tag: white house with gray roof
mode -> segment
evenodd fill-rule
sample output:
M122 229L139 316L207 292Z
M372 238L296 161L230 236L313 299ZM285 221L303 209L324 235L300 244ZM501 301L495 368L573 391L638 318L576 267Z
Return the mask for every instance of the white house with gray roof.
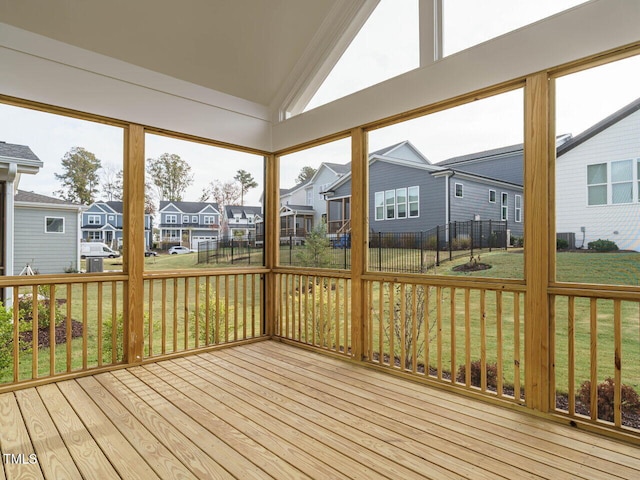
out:
M226 223L226 229L225 236L228 238L235 238L239 237L256 239L256 223L260 223L263 217L261 206L249 206L231 205L225 206L224 210Z
M620 249L640 251L640 97L560 146L557 151L556 170L556 231L575 234L575 246L587 248L588 243L600 239L614 241Z

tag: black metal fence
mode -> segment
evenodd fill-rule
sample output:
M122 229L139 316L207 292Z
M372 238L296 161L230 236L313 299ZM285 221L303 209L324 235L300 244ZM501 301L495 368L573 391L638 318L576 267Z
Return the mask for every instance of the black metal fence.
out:
M506 249L509 241L506 222L485 220L481 221L452 222L423 232L369 232L369 270L380 271L415 273L423 273L445 261L449 261L462 257L475 255L481 251L491 251L495 249ZM316 238L310 245L310 238L302 236L280 237L280 265L349 269L351 265L351 234L327 235L323 246Z
M218 264L223 266L232 265L250 265L259 266L264 265L264 245L263 236L248 236L208 241L198 242L198 264Z

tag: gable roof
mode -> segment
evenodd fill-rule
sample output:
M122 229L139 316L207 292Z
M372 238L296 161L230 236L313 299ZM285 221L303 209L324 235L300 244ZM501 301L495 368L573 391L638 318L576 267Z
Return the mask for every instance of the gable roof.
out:
M20 166L27 167L27 171L31 173L37 173L38 169L42 167L43 163L33 152L28 146L8 143L4 141L0 141L0 158L10 159L12 163L16 163Z
M52 197L44 195L26 191L18 190L13 199L17 202L31 203L38 204L63 205L77 208L82 206L76 203L66 201L59 198Z
M560 146L557 150L557 157L559 157L563 154L585 142L601 132L622 120L640 109L640 98L639 98L605 118L581 133L577 135Z
M178 201L160 201L160 207L159 212L170 205L173 205L183 213L195 214L199 213L208 207L212 207L219 212L218 204L210 202L200 202Z
M260 215L262 210L260 206L242 206L233 205L229 206L225 206L225 215L229 218L234 217L236 213L240 214L241 218L247 218L248 215Z

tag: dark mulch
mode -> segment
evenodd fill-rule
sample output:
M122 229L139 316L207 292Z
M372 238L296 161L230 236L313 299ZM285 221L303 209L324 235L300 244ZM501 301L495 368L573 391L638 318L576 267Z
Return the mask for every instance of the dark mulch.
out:
M492 268L492 266L487 264L482 263L478 263L472 262L474 263L466 263L452 268L452 270L457 271L469 272L476 271L486 270Z
M622 422L624 426L640 430L640 410L627 410L623 410L623 415ZM569 408L568 394L563 393L556 393L556 409L567 412ZM576 400L575 410L577 414L583 415L589 417L590 413L589 409L582 403L578 400ZM503 385L503 394L506 396L514 396L514 390L512 385ZM429 377L438 377L438 370L430 365L429 370ZM451 372L442 370L442 380L451 380ZM424 374L425 369L423 363L418 363L416 369L418 373ZM383 356L383 363L389 364L389 355L385 353ZM396 367L400 367L400 358L395 356L394 363ZM378 362L379 356L378 352L374 352L372 356L374 361ZM496 387L490 385L486 387L488 391L496 392ZM524 389L521 390L521 400L525 399ZM478 384L473 386L479 387Z
M50 331L49 327L38 329L38 348L44 348L50 346ZM62 344L66 342L66 319L61 322L61 324L55 327L55 344ZM83 327L82 323L72 319L71 322L71 334L72 338L82 337L83 332ZM27 345L31 345L33 334L32 330L28 330L20 333L21 340Z

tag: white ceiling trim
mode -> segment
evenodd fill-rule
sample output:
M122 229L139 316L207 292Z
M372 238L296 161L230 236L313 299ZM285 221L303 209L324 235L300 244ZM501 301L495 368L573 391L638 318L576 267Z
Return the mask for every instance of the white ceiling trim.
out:
M376 7L380 0L355 0L351 2L336 2L291 72L280 87L271 106L274 122L284 120L287 112L293 115L301 113L320 87Z

